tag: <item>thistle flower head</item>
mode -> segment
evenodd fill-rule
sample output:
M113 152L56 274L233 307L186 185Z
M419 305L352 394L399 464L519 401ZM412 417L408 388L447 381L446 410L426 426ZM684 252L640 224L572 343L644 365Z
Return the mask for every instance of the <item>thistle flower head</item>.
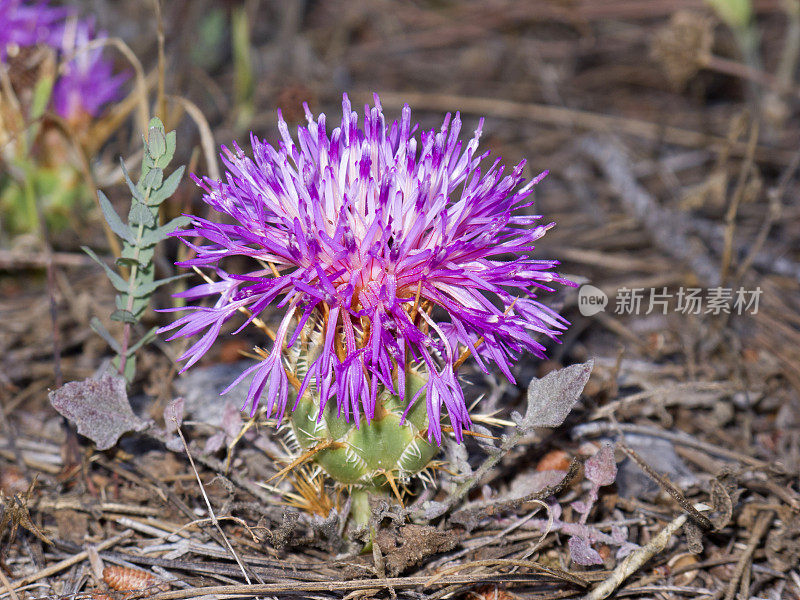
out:
M309 319L323 319L322 347L317 349L296 398L312 383L321 397L321 405L334 398L340 419L374 419L381 389L400 396L408 410L419 400L427 403L429 440L441 443L443 405L457 441L471 422L456 370L470 352L484 371L494 364L512 381L511 364L523 351L542 357L545 349L536 336L556 338L568 322L536 300L536 293L554 283L571 284L552 270L558 261L532 259L534 244L553 224L539 224L541 217L522 214L532 190L545 174L523 184L523 162L507 173L498 159L482 167L488 152L478 154L482 120L469 143L460 142L461 118L447 115L439 130L417 132L406 105L399 120L387 126L377 95L374 108L366 107L362 126L345 95L341 125L328 132L324 113L315 119L305 106L307 124L298 128L296 142L281 117L278 124L281 139L277 148L251 135L252 159L236 145L222 150L227 173L224 181L194 178L204 191L204 202L233 219L231 224L194 217L191 228L176 233L197 255L180 266L214 268L219 280L177 294L189 300L213 299L209 306L197 305L162 330L176 330L171 338L203 334L182 356L188 369L210 348L224 323L244 307L255 317L273 303L283 311L273 346L264 360L247 370L234 384L254 372L248 397L253 413L264 394L267 412L282 417L290 397L287 355ZM224 272L220 262L233 255L255 259L253 269L245 273ZM406 375L412 367L427 382L414 397L405 397Z
M87 49L89 43L106 38L104 33L95 34L93 21L70 18L62 26L58 47L64 59L69 61L63 67L53 89L53 107L58 114L69 121L80 120L84 114L96 118L107 104L119 98L122 84L129 78L127 73L113 74L113 62L103 57L103 49L99 44Z
M41 43L51 45L56 42L58 35L58 25L67 13L64 9L48 7L47 2L26 3L21 0L0 0L0 61L4 62L9 54L14 55L22 48L34 46Z

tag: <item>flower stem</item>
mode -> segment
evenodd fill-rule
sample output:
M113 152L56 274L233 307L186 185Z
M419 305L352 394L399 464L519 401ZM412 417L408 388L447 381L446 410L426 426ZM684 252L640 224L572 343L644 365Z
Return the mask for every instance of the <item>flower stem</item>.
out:
M351 507L351 514L354 523L357 528L368 525L371 515L371 510L369 504L369 491L365 488L357 487L353 486L350 493Z
M134 251L134 262L131 268L129 280L128 295L126 309L127 313L133 313L134 293L136 286L136 280L138 273L141 245L144 227L144 222L140 221L138 225L136 241ZM119 372L122 377L125 377L125 370L127 362L127 357L130 338L131 324L128 320L124 321L119 364ZM152 189L149 185L146 190L143 204L147 207Z

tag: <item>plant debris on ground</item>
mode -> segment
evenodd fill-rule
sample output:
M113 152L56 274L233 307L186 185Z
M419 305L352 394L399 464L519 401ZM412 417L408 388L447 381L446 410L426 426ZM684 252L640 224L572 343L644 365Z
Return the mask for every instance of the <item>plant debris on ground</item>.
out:
M303 121L302 103L334 116L346 90L356 106L379 92L385 112L396 115L407 101L424 127L440 123L443 113L461 110L466 132L486 116L483 142L509 166L527 157L529 175L551 171L535 192L535 211L558 224L542 243L541 258L559 258L560 271L583 286L548 297L572 323L561 344L548 345L548 362L523 357L515 367L516 387L475 367L465 373L483 397L474 432L465 446L443 444L450 463L403 500L374 502L371 526L357 542L345 536L345 499L308 466L287 470L287 451L272 421L239 413L247 387L218 396L261 340L259 329L216 345L193 372L178 376L180 347L158 340L140 351L124 414L129 433L99 446L76 434L48 402L48 391L101 373L110 350L89 326L95 316L117 339L124 324L111 321L115 291L100 268L78 248L88 244L102 257L114 256L98 210L80 229L51 231L42 239L0 240L0 599L242 597L464 599L649 598L799 598L800 594L800 183L800 89L796 81L800 20L798 2L754 1L747 21L700 0L421 2L164 2L161 26L148 3L114 3L93 2L101 26L125 41L142 63L148 91L166 85L158 110L168 130L177 129L176 165L218 178L216 148L253 132L274 142L277 108L292 125ZM141 132L121 128L97 154L93 177L120 213L130 196L117 157L141 156ZM591 362L591 373L577 404L536 417L530 403L553 370ZM186 177L164 207L167 219L202 210L197 187ZM165 244L154 260L159 278L173 276L177 244ZM136 339L163 321L149 312L133 328ZM155 307L173 306L165 286L151 300ZM158 32L164 33L165 69L159 74Z

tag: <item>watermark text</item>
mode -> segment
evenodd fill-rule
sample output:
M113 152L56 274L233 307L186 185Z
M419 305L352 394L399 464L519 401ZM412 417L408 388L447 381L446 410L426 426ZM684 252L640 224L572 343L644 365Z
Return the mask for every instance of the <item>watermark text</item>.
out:
M606 293L593 285L582 285L578 292L578 309L583 316L592 316L605 310L610 303L615 315L643 315L676 313L690 315L708 314L713 315L729 314L742 315L747 314L754 315L758 313L760 297L763 291L759 286L755 289L715 287L707 288L681 287L675 290L669 290L665 287L659 288L630 288L624 287L617 289L612 303Z

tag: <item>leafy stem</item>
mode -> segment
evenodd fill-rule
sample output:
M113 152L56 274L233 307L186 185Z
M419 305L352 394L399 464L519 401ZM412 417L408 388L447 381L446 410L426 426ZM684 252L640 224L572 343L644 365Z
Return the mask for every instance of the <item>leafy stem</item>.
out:
M88 248L84 247L85 251L102 266L117 292L116 309L109 318L124 323L121 341L115 340L98 319L92 319L91 327L105 339L117 354L114 365L130 383L135 373L135 352L155 336L155 328L151 329L135 342L131 343L132 326L140 321L149 305L150 298L158 287L177 278L172 277L156 280L154 264L155 246L176 229L189 223L187 217L179 217L159 227L159 209L161 204L174 193L180 182L184 169L182 165L165 178L164 171L174 155L176 144L175 131L165 133L163 124L156 118L151 120L145 144L140 177L137 183L133 182L122 161L122 167L132 198L127 224L123 222L105 195L98 191L100 205L109 228L122 240L122 250L116 261L117 270L110 267Z
M132 313L133 309L133 302L139 263L139 259L141 252L141 245L144 228L143 223L139 223L137 233L134 256L134 262L131 268L130 274L127 303L125 309L128 313ZM127 352L130 338L131 322L125 321L123 327L121 346L119 372L124 377L127 360ZM147 196L148 198L151 190L148 186Z

